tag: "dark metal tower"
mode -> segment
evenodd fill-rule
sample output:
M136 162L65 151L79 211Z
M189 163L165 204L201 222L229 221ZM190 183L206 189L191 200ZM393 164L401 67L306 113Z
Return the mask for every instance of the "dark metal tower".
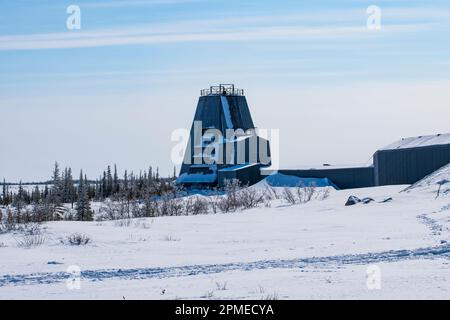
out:
M270 164L270 154L268 141L257 136L256 131L243 90L235 88L234 84L220 84L201 91L190 134L190 138L186 150L179 178L176 182L186 185L212 185L221 184L220 174L225 168L239 170L257 165ZM251 183L259 179L254 174L242 183ZM253 167L253 172L260 172ZM229 175L229 173L223 173L222 175Z

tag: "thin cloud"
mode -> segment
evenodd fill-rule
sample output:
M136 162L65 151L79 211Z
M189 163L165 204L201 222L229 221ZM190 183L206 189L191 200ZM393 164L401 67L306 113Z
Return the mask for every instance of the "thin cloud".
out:
M127 29L114 29L101 31L56 33L28 35L22 35L0 36L0 50L29 50L75 48L132 45L145 44L149 45L154 44L215 41L291 41L328 39L346 39L354 37L381 34L385 35L400 32L408 32L432 28L429 24L386 25L381 32L370 32L365 26L323 27L285 26L251 27L229 31L225 30L198 31L194 30L190 31L182 30L175 31L171 30L167 31L149 26L147 31L141 29L137 32L135 28Z
M172 5L190 3L203 2L208 0L133 0L125 1L119 0L117 1L103 1L93 2L87 3L82 5L83 8L104 8L127 7L140 6L159 5Z
M412 32L431 29L449 25L448 19L442 19L450 15L450 11L446 10L419 8L389 8L382 11L382 32L372 32L366 29L365 23L366 15L365 10L355 10L315 11L304 13L294 13L285 15L229 17L223 18L181 21L174 23L159 23L82 31L72 31L55 33L0 36L0 51L11 50L31 50L136 45L142 44L146 45L170 43L218 41L275 41L280 40L303 41L311 41L325 39L334 39L341 40L364 36L390 35L402 32ZM199 0L165 0L141 1L137 0L129 3L172 3L182 1L201 1ZM117 1L113 4L128 3L128 1ZM409 16L410 20L402 19ZM318 21L325 22L318 25Z

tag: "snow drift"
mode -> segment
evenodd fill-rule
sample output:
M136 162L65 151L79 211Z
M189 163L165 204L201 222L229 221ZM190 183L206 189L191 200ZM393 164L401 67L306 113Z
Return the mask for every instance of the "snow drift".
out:
M450 163L449 163L425 177L409 187L402 191L408 192L413 191L436 192L439 188L441 184L441 194L450 194Z
M264 179L267 184L272 187L308 187L312 186L319 187L332 187L338 189L333 183L332 181L327 178L305 178L277 173L271 175Z

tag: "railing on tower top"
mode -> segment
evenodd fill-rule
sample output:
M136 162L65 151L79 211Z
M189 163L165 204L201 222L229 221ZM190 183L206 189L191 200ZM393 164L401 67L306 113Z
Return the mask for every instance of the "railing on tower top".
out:
M233 84L222 84L218 86L211 86L210 88L201 90L201 96L216 95L232 95L243 96L244 94L244 90L235 88Z

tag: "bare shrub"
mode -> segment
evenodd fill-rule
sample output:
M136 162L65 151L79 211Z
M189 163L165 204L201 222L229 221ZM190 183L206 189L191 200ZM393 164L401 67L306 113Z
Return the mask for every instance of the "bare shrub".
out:
M179 241L182 240L171 235L165 235L162 239L162 240L167 241Z
M228 197L225 196L218 201L217 206L221 212L227 213L233 210L234 208L234 207L230 201Z
M8 231L8 228L6 224L0 221L0 234L5 233Z
M220 282L216 282L216 287L218 291L223 291L227 290L227 283L226 281L222 283Z
M34 216L32 212L29 207L25 207L20 210L21 211L15 210L14 215L14 217L15 223L20 224L34 222Z
M18 225L15 219L14 218L12 210L9 208L7 208L6 211L6 216L3 222L1 220L0 223L0 233L4 233L16 230L18 226Z
M23 248L29 249L30 248L39 246L44 244L46 240L45 236L41 234L25 234L19 238L13 237L17 243L18 247Z
M65 239L61 241L63 244L80 246L83 245L87 245L90 241L91 243L91 239L88 235L80 233L73 233L65 238Z
M134 227L138 228L149 229L152 227L154 221L152 218L149 223L148 221L144 219L142 220L139 219L134 222Z
M42 229L40 224L38 223L25 223L27 224L23 224L18 227L17 230L26 235L41 235L42 233Z
M145 200L143 205L136 200L129 200L118 197L117 196L116 201L106 200L103 206L101 206L99 210L99 214L96 219L97 221L108 220L112 220L129 219L135 217L151 217L155 216L155 206L154 208L155 201L148 199Z
M129 240L134 241L142 242L146 242L146 241L151 238L148 236L137 235L133 234L129 234Z
M157 201L153 198L149 196L145 199L144 204L142 209L143 213L142 217L154 217L158 216L159 212L159 205Z
M170 198L168 198L165 203L166 205L166 215L173 216L178 216L182 215L183 209L183 202L181 199L174 197Z
M21 224L34 223L38 223L46 221L55 220L59 220L62 218L67 219L71 218L67 216L67 209L61 206L57 208L61 211L58 211L65 214L65 216L57 215L59 216L55 217L55 206L48 201L42 199L42 201L28 205L22 204L19 209L15 206L11 207L7 206L4 210L0 210L2 213L2 217L0 220L0 231L4 232L7 231L15 230L17 225Z
M208 202L200 197L195 197L195 198L192 205L192 214L194 215L203 214L207 214L209 209Z
M290 188L285 187L283 190L282 194L282 198L288 202L289 203L293 205L297 203L297 198Z
M301 204L309 202L314 198L314 196L318 197L317 190L317 189L314 184L309 186L298 186L294 188L284 188L282 194L282 198L292 205L299 203ZM328 194L324 195L328 197Z
M114 222L114 226L119 227L130 227L133 221L131 218L124 218L126 219L122 219L116 220Z
M131 201L130 207L131 217L142 217L144 216L144 212L141 208L141 207L137 201L133 201L132 203Z
M132 223L126 220L133 218L153 217L162 216L174 216L204 214L208 213L209 209L209 205L208 201L200 197L190 197L184 198L179 196L181 195L173 191L165 194L158 198L147 197L141 205L138 201L131 201L127 204L123 202L118 202L106 201L104 206L101 207L99 211L99 220L117 220L116 226L128 226Z
M278 300L279 298L278 293L274 292L274 293L266 295L262 300Z
M303 197L301 202L304 203L311 201L316 191L316 188L314 184L311 185L303 188L302 187L303 191ZM300 189L299 187L298 189Z
M102 207L99 208L99 219L102 220L112 220L123 219L129 217L129 207L126 202L121 201L117 202L115 201L107 200Z
M239 180L235 179L225 181L225 195L222 196L218 194L213 195L209 200L211 206L214 213L216 213L218 208L222 212L230 212L235 211L241 208L248 209L256 207L260 204L263 203L266 197L267 193L253 188L248 188L248 186L243 188Z
M324 188L326 189L321 190L318 194L317 198L320 200L324 200L328 198L330 195L330 189L328 188Z
M262 285L258 285L258 287L251 291L249 292L252 294L265 294L266 290L265 289Z
M160 216L177 216L182 215L183 211L183 201L178 198L174 197L174 195L166 195L164 196L163 196L160 202L160 206L158 212Z
M295 188L297 200L300 203L306 203L312 200L313 197L316 191L316 188L314 184L313 185L307 186L299 186Z
M11 209L9 208L7 208L6 213L6 222L5 222L7 226L13 227L16 223L16 221L14 219L13 213Z
M209 204L213 213L215 214L218 212L219 208L219 203L222 198L222 196L217 189L214 189L214 190L212 195L208 197Z
M194 196L192 197L188 197L186 198L182 201L183 205L183 211L185 215L190 215L207 214L209 210L209 205L208 201L198 196Z
M30 235L41 234L41 227L40 223L36 222L29 222L35 219L26 219L28 218L23 219L23 216L19 217L15 216L11 210L7 210L7 215L6 219L2 222L0 220L0 233L14 232L18 232L25 235ZM23 214L31 211L22 210Z
M244 188L238 192L238 201L239 205L246 209L248 209L256 207L264 201L265 194L253 188Z
M181 200L178 198L174 198L169 202L170 206L169 204L170 211L169 209L169 215L176 216L178 216L182 215L183 208L182 204L182 200Z
M225 182L225 193L232 207L236 210L240 205L239 200L238 193L242 188L240 181L236 179L232 179Z
M269 200L280 199L280 195L278 193L275 188L267 184L266 185L266 199Z
M233 180L226 180L225 183L225 196L220 199L218 203L218 208L223 212L225 212L236 211L241 205L239 201L238 191L241 190L241 186L240 181L236 179L231 179Z
M194 197L187 197L183 202L184 213L186 216L192 213L193 211L193 207Z

